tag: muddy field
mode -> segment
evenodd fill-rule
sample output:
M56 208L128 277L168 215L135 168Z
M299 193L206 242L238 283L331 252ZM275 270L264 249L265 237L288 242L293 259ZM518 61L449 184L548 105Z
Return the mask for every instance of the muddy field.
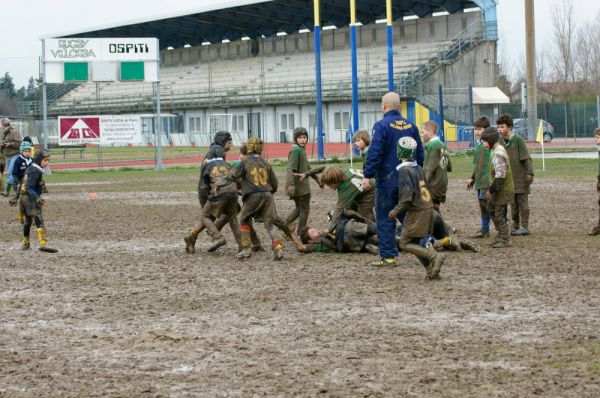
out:
M234 260L235 247L231 242L214 255L205 252L209 240L202 234L196 255L185 254L183 238L200 213L195 192L196 171L169 177L134 179L118 173L114 181L82 184L50 183L45 216L50 245L61 250L55 255L39 252L34 238L29 252L21 252L15 210L0 200L0 396L204 396L208 397L253 396L477 396L488 397L547 396L600 397L600 239L585 236L595 221L597 198L589 181L537 179L531 199L533 236L514 239L514 248L500 250L486 249L481 253L449 253L439 281L424 281L424 270L413 256L401 255L399 268L381 269L365 265L376 257L371 255L296 254L287 241L284 261L272 262L270 252L260 253L247 262ZM478 229L478 212L473 193L464 191L466 180L453 179L444 215L465 236ZM335 202L335 193L315 189L310 222L323 228L325 211ZM279 212L286 216L293 204L278 192L276 199ZM268 246L267 234L258 226L263 243Z

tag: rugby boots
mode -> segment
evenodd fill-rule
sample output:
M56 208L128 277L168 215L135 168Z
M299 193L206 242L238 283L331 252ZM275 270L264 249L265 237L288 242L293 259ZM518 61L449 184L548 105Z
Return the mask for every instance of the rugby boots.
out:
M45 252L51 253L55 253L59 251L58 250L53 248L47 247L46 231L44 227L39 227L41 228L37 228L37 233L39 245L39 250Z
M272 242L273 248L273 257L274 261L278 261L282 259L283 259L283 246L280 240L275 240Z
M195 252L195 244L197 239L197 235L195 235L192 231L192 233L184 238L184 241L186 245L186 252L190 254L194 254Z
M481 251L481 247L478 245L474 243L467 240L461 240L460 243L460 245L463 250L472 251L477 253Z
M250 230L250 225L240 225L240 236L241 234L240 243L242 248L241 251L236 254L236 259L243 259L250 258L253 252L252 249L252 242Z
M426 267L426 274L428 279L433 280L439 279L439 275L443 264L445 260L444 254L433 252L435 253L433 258L429 258L430 255L427 256L430 261L430 265ZM432 251L434 250L429 249Z
M496 240L490 245L490 247L495 248L502 248L511 247L513 246L510 240L506 239L506 240L498 236L494 239Z
M30 249L30 242L29 237L23 237L22 240L22 250L26 250Z
M490 233L488 232L484 232L480 231L475 234L471 235L470 238L475 239L489 238L490 237Z
M12 186L11 184L5 183L4 188L0 194L3 196L8 197Z
M380 260L369 263L369 265L379 267L392 267L397 265L396 258L381 258Z
M212 243L207 250L209 252L213 252L215 251L222 246L226 245L226 241L225 237L221 236L220 238L214 239Z

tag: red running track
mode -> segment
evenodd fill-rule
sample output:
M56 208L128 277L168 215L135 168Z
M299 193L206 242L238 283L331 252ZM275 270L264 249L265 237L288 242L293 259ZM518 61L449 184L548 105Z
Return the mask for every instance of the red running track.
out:
M58 163L50 165L52 170L87 169L101 167L124 167L147 166L153 166L155 163L154 159L144 159L142 160L120 160L96 162L86 162ZM268 159L287 159L291 144L270 143L265 145L263 151L263 156ZM348 144L342 143L328 143L324 145L325 157L342 156L348 153L349 148ZM193 164L200 164L205 153L199 153L198 156L175 158L163 158L163 164L166 166L170 165ZM306 150L309 158L317 158L317 150L316 145L308 144ZM235 160L239 159L239 154L235 148L231 153L227 155L227 160Z

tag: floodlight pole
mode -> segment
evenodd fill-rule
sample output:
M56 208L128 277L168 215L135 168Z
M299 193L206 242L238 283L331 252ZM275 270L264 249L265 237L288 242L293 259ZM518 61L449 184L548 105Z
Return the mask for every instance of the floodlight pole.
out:
M388 65L388 91L393 93L394 89L393 50L393 25L392 4L392 0L386 0L386 10L387 24L386 28L387 32L387 43Z
M45 39L42 39L42 55L41 59L42 85L42 97L43 119L43 123L42 127L43 135L43 145L45 149L48 149L49 141L48 125L47 114L47 96L46 75L45 66L46 68L45 55ZM60 125L59 130L60 132Z
M350 28L351 60L352 76L352 111L353 115L352 134L359 130L359 115L358 92L358 82L357 59L356 27L356 0L350 0L350 17L351 21Z
M318 160L324 160L323 124L322 109L322 97L321 74L321 51L320 28L320 7L319 0L313 0L314 12L314 49L315 53L316 95L316 120L318 155Z
M525 18L526 40L526 57L527 79L527 97L528 139L535 139L534 135L536 130L537 116L537 100L536 63L535 59L536 55L535 48L535 33L534 0L525 0Z
M158 39L156 39L157 41L156 49L157 53L157 71L156 94L156 99L157 121L157 128L155 134L156 145L155 146L156 150L155 157L155 170L164 170L165 168L162 159L162 128L161 115L160 92L160 53Z

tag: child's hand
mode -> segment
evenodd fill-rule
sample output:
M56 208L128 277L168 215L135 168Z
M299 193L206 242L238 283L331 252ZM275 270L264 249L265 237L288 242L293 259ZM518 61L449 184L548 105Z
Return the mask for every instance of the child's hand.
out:
M41 207L45 205L45 202L43 198L39 197L36 201L37 205Z
M472 178L467 185L467 190L471 190L474 186L474 181Z
M486 200L490 200L492 199L492 195L489 190L487 192L486 190L485 196Z
M388 218L391 220L396 220L397 216L398 216L398 212L395 210L391 210L388 214Z
M299 177L300 181L304 180L306 178L306 174L304 173L292 173L292 176Z
M290 198L294 196L295 192L295 190L294 186L288 186L287 191L287 193Z
M529 174L527 175L526 176L526 180L527 184L532 184L534 180L534 176Z

